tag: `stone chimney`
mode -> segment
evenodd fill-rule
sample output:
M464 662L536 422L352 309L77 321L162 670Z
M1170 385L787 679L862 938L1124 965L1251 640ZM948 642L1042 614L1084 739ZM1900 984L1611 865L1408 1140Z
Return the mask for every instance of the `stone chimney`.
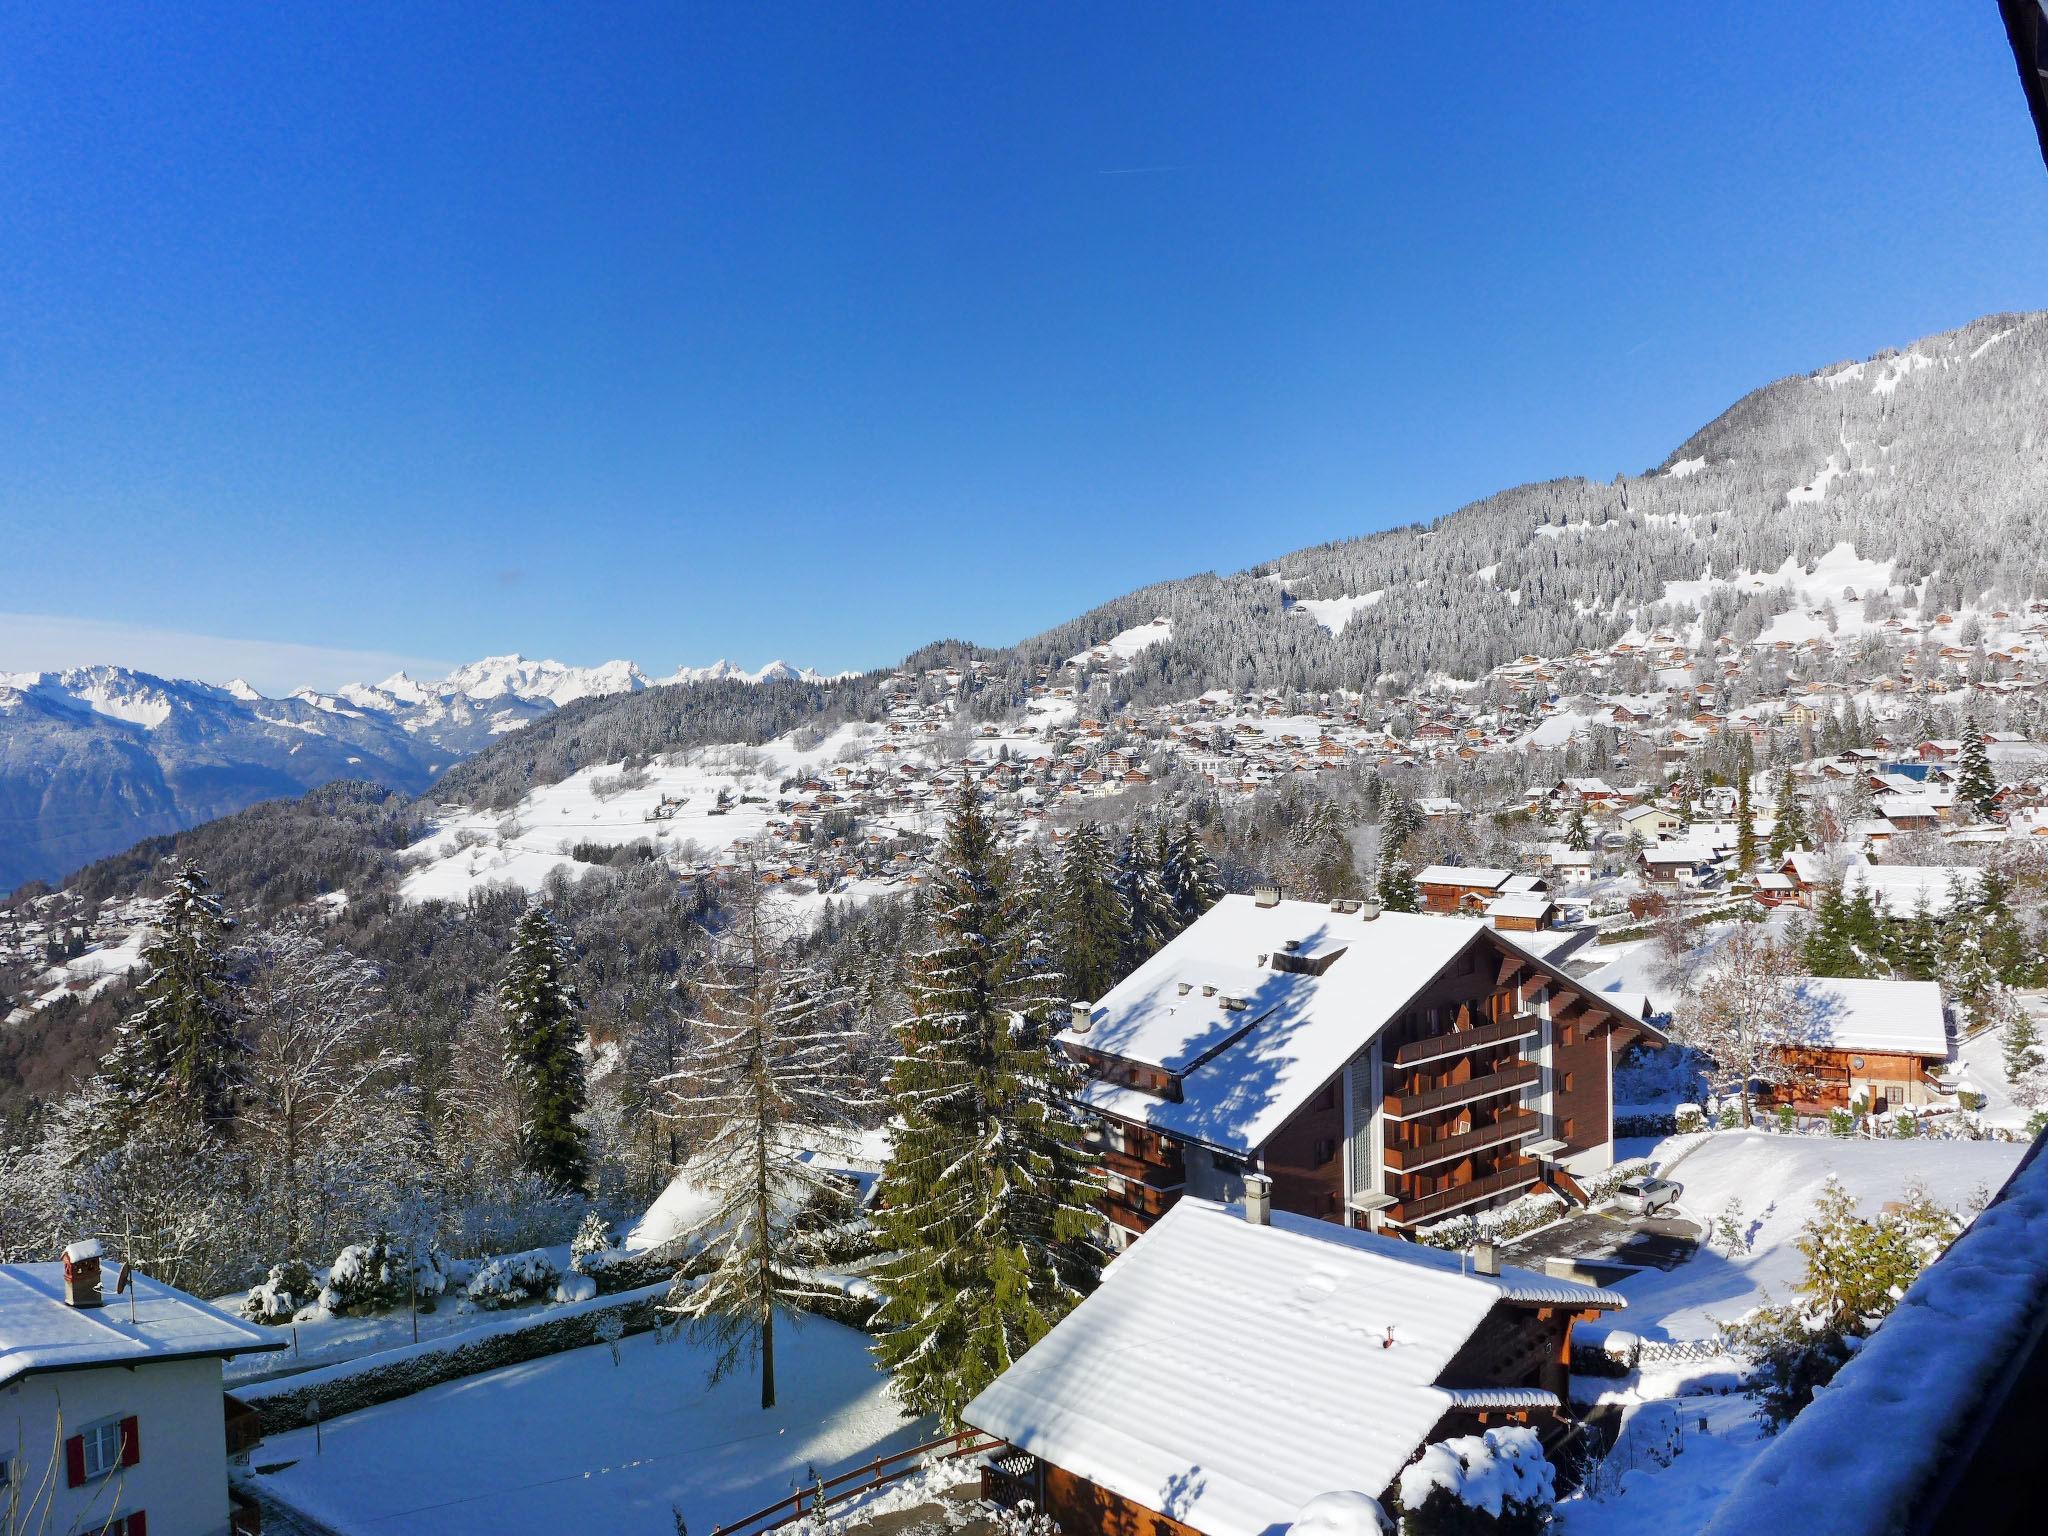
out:
M96 1239L84 1239L70 1243L62 1253L67 1304L77 1308L97 1308L103 1305L101 1274L101 1245Z
M1260 908L1271 908L1277 906L1280 898L1278 887L1273 885L1262 885L1255 888L1254 894L1256 906Z
M1265 1226L1270 1224L1270 1180L1262 1174L1248 1173L1244 1180L1244 1197L1243 1202L1246 1221L1254 1225Z
M1475 1274L1496 1277L1500 1275L1500 1264L1497 1246L1491 1240L1480 1240L1475 1245L1473 1251L1473 1261Z
M1088 1033L1092 1026L1092 1005L1086 1001L1076 1001L1071 1004L1071 1027L1074 1033L1083 1034Z

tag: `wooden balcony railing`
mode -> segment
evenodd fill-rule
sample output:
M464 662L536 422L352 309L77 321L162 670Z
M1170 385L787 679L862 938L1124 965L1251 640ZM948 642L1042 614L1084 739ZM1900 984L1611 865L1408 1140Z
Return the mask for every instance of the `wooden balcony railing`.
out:
M1411 1146L1388 1144L1382 1149L1385 1167L1400 1172L1409 1172L1459 1159L1471 1153L1528 1137L1540 1129L1543 1118L1532 1110L1514 1110L1503 1116L1499 1121Z
M1179 1185L1185 1183L1185 1165L1179 1146L1166 1142L1155 1156L1138 1151L1120 1151L1112 1147L1105 1147L1099 1154L1100 1166L1106 1171L1128 1179L1159 1187Z
M1112 1222L1131 1231L1143 1233L1170 1209L1180 1196L1180 1189L1162 1190L1127 1181L1120 1190L1106 1186L1098 1202L1099 1207Z
M1495 1072L1439 1087L1386 1094L1383 1111L1389 1119L1405 1119L1520 1089L1540 1081L1540 1069L1533 1063L1519 1062Z
M1394 1225L1414 1225L1490 1199L1501 1194L1528 1188L1540 1181L1540 1166L1530 1161L1429 1195L1400 1202L1387 1210L1384 1218Z
M1541 1021L1532 1015L1519 1015L1509 1019L1426 1037L1402 1045L1392 1054L1391 1065L1402 1068L1453 1057L1487 1046L1534 1037L1540 1033Z

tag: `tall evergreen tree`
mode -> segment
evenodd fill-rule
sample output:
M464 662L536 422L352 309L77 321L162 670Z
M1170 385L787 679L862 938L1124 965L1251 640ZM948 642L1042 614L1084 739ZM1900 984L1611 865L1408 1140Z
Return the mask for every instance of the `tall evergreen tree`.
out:
M1121 970L1126 974L1138 967L1178 931L1177 915L1153 862L1154 840L1136 828L1126 835L1116 868L1116 887L1122 914Z
M565 1189L582 1189L587 1181L589 1162L586 1133L579 1119L587 1105L580 999L570 979L568 950L544 906L529 906L515 930L512 953L497 997L504 1024L505 1068L521 1105L520 1158L523 1167Z
M862 1102L848 1068L857 1037L846 1020L846 998L814 970L788 964L785 937L771 929L761 888L751 872L737 889L735 918L694 987L700 1014L683 1067L668 1083L676 1115L700 1138L691 1178L710 1195L710 1204L690 1235L702 1245L671 1286L664 1310L715 1340L713 1382L740 1365L759 1360L761 1408L776 1406L776 1315L832 1296L815 1278L818 1268L845 1256L854 1209L841 1182L806 1156L819 1130L847 1125Z
M1957 785L1959 797L1981 816L1989 816L1996 808L1998 786L1990 765L1982 729L1973 715L1967 720L1964 728Z
M1397 852L1390 854L1383 852L1379 863L1375 887L1375 898L1386 911L1410 913L1420 910L1421 900L1412 869L1405 855Z
M1758 848L1751 802L1752 762L1747 740L1740 755L1741 765L1737 772L1736 835L1736 860L1739 879L1746 879L1752 874L1758 861Z
M142 1005L122 1026L102 1071L123 1128L154 1108L169 1108L187 1124L229 1134L247 1072L248 1045L224 941L233 927L200 867L188 861L180 868L162 902L151 940L141 955L147 970L138 991Z
M1780 863L1791 852L1806 845L1808 837L1803 808L1797 794L1793 773L1788 767L1780 777L1776 800L1776 809L1773 833L1769 845L1769 853L1774 864Z
M1804 938L1803 959L1808 971L1815 976L1835 978L1862 978L1870 976L1870 970L1859 949L1852 930L1850 904L1840 880L1825 885L1815 898L1814 919Z
M1086 1000L1101 998L1120 978L1124 951L1125 920L1115 881L1115 872L1102 830L1092 822L1082 822L1069 835L1062 854L1058 886L1058 917L1062 946L1062 971L1068 992L1074 998Z
M1575 802L1565 827L1564 844L1567 849L1574 851L1591 851L1592 837L1583 802Z
M1093 1182L1065 1096L1071 1081L1045 1039L1024 1022L1044 1004L1044 981L1023 964L1020 915L993 832L971 794L963 796L951 816L932 887L933 939L913 967L912 1008L888 1086L898 1126L892 1158L879 1192L879 1237L890 1254L875 1275L886 1297L875 1351L905 1404L956 1429L963 1406L1058 1322L1092 1286L1099 1264Z
M1191 820L1184 818L1171 841L1164 869L1165 886L1176 910L1179 927L1184 928L1209 909L1223 895L1223 885L1219 874Z

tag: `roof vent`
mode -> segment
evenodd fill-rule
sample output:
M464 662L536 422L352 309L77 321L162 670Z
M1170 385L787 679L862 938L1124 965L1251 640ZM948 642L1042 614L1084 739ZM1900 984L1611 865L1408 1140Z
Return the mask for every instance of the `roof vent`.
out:
M1278 905L1280 898L1279 887L1272 885L1262 885L1255 888L1254 895L1256 906L1260 908L1272 908Z
M1201 989L1203 997L1207 998L1214 997L1219 989L1213 984L1203 984Z
M1235 1012L1244 1011L1248 1005L1244 998L1235 996L1225 996L1220 999L1220 1006L1226 1011Z
M1092 1005L1086 1001L1075 1001L1071 1005L1072 1032L1086 1034L1092 1027Z
M93 1238L72 1242L62 1253L67 1304L75 1308L97 1308L103 1305L101 1274L101 1244Z
M1384 909L1381 903L1374 901L1363 901L1357 904L1358 914L1362 920L1368 922L1376 920L1381 914Z
M1177 984L1177 995L1182 996L1186 996L1191 992L1193 984L1187 981L1182 981Z
M1288 953L1295 953L1299 951L1302 941L1298 939L1290 939L1283 942L1283 948Z

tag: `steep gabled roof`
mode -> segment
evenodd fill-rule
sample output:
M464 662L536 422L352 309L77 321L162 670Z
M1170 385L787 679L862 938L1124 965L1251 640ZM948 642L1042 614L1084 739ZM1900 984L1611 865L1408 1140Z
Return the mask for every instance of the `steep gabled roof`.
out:
M1247 1154L1264 1144L1427 986L1475 947L1490 957L1512 954L1578 991L1585 986L1536 952L1479 921L1434 914L1344 912L1316 902L1285 901L1263 906L1250 896L1224 898L1109 992L1092 1010L1087 1031L1067 1030L1058 1038L1066 1044L1178 1074L1179 1100L1108 1082L1086 1082L1076 1096L1084 1106L1228 1152ZM1616 999L1600 998L1597 1004L1660 1045L1664 1038ZM1271 968L1292 943L1296 957L1323 962L1320 972Z
M1269 1227L1250 1224L1232 1207L1185 1198L1109 1269L1100 1288L965 1408L965 1420L1097 1485L1211 1536L1252 1536L1287 1525L1310 1498L1336 1488L1376 1494L1390 1483L1447 1411L1479 1405L1473 1394L1513 1394L1513 1407L1552 1406L1556 1398L1535 1389L1448 1389L1435 1383L1496 1304L1520 1300L1583 1309L1623 1306L1619 1294L1515 1269L1496 1277L1471 1273L1459 1255L1276 1212Z

